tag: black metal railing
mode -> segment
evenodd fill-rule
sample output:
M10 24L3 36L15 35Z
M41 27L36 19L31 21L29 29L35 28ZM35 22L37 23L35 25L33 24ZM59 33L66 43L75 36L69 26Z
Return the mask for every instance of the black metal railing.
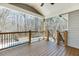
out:
M37 37L37 34L34 33L42 33L43 35L44 31L39 31L41 32L35 31L23 31L25 32L21 31L23 32L1 32L0 35L0 49L7 48L13 46L14 46L18 43L16 42L19 42L18 36L16 35L21 35L20 34L24 36L24 34L26 38L27 36L28 40L28 43L32 43L31 42L32 37ZM40 36L39 34L38 36ZM20 37L21 36L19 36L19 37ZM25 40L26 40L26 39L25 38Z

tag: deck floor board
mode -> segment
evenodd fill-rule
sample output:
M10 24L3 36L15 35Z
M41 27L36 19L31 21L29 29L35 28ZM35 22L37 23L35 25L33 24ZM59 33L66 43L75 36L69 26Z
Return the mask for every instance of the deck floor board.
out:
M30 44L25 44L14 47L3 50L0 51L0 56L79 56L79 49L75 49L70 47L65 48L63 45L58 45L60 46L56 45L56 43L49 41L42 40L37 42L32 43L29 45Z

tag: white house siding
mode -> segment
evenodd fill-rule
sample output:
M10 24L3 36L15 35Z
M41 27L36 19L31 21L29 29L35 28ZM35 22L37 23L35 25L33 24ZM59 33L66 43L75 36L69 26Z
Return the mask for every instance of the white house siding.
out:
M76 11L69 13L68 28L69 29L68 32L68 45L72 47L79 48L79 10L77 11Z

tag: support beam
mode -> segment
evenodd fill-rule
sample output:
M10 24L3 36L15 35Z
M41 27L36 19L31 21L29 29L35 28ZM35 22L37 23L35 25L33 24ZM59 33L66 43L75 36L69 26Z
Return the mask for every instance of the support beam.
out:
M60 33L61 32L57 31L57 45L59 45L60 39Z
M49 41L49 31L48 30L46 31L47 37L47 41Z
M63 31L64 37L64 46L67 47L67 43L68 37L68 32L66 30L64 33ZM57 31L57 45L59 45L61 40L60 33L61 32Z
M64 46L67 47L68 36L68 32L66 30L64 33Z

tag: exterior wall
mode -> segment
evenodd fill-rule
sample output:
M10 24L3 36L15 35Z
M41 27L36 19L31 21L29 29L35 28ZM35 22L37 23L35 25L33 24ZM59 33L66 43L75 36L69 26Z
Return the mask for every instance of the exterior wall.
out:
M69 29L68 32L68 45L72 47L79 48L79 10L77 11L76 11L69 13L68 28Z

